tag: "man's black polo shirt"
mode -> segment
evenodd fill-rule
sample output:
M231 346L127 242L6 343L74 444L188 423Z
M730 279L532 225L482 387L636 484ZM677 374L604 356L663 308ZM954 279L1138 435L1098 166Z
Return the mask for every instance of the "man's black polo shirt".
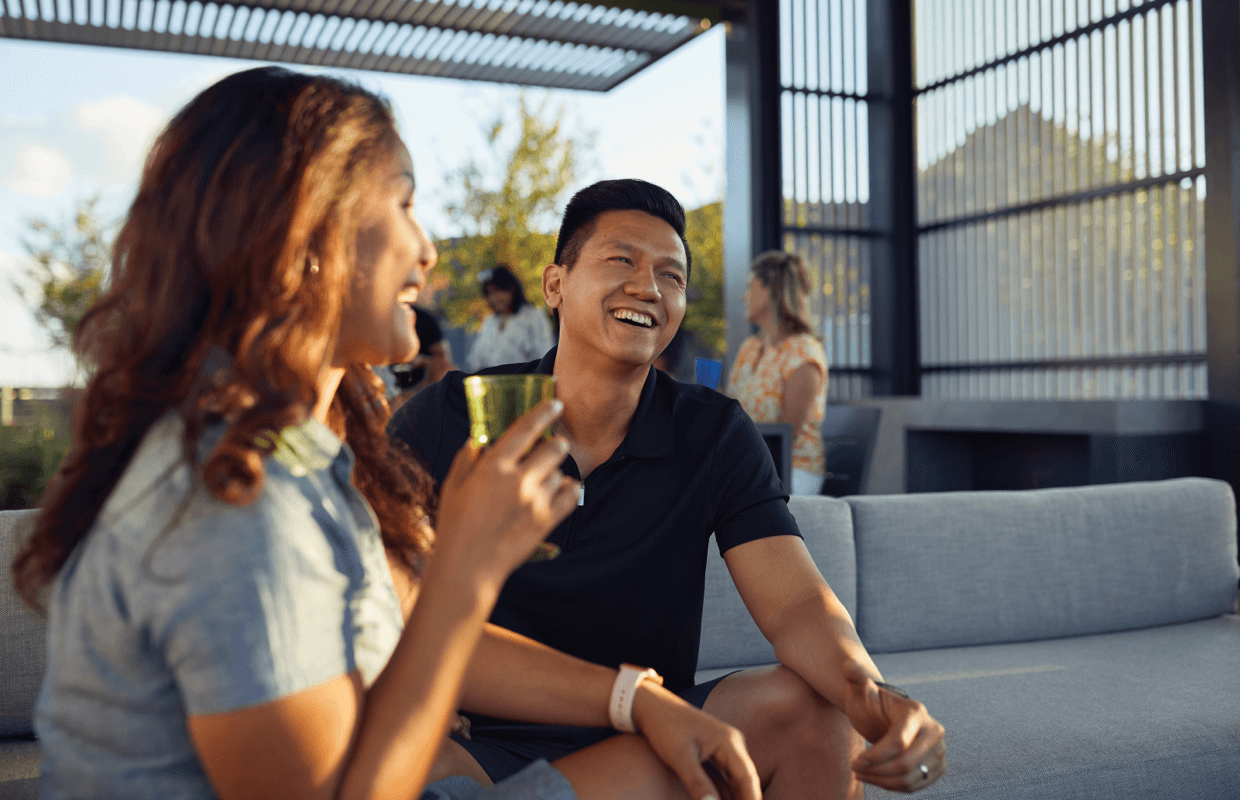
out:
M769 452L755 425L736 401L704 387L679 383L653 367L643 389L631 428L619 448L585 479L583 503L548 538L563 549L558 559L521 566L505 584L491 619L494 623L581 658L613 668L625 661L655 668L673 692L692 686L699 644L708 538L715 531L721 552L749 541L777 535L800 535ZM454 372L412 398L394 414L387 429L422 458L438 482L442 482L458 449L467 441L469 427L461 372ZM480 374L553 372L555 348L540 361L483 370ZM580 477L570 456L563 467L565 474Z

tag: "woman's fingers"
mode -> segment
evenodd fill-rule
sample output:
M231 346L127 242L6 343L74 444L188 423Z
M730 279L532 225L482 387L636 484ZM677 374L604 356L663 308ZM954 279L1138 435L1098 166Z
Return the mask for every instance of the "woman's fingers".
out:
M568 453L569 445L566 438L558 436L549 440L540 442L517 466L533 488L545 484L552 491L557 488L552 479L560 472L559 468Z
M467 479L480 455L480 451L468 443L459 449L454 458L443 483L444 488L458 486Z

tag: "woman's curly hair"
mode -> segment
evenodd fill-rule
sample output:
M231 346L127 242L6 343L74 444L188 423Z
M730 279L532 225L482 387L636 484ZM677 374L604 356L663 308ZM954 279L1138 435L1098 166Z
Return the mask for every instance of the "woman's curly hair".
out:
M116 242L109 286L78 325L74 345L96 366L73 420L73 447L44 495L34 531L12 565L16 587L32 606L88 532L148 429L174 408L185 422L184 455L196 465L198 440L208 426L225 421L227 433L200 466L205 488L218 500L239 506L252 502L262 490L272 437L259 434L302 422L316 403L318 378L331 357L353 268L361 198L373 187L372 172L399 142L390 108L381 97L341 80L265 66L229 76L202 92L169 123L149 153L136 197ZM332 402L328 423L357 454L353 480L377 513L385 545L416 573L432 542L433 480L384 430L389 411L379 383L366 365L350 365Z

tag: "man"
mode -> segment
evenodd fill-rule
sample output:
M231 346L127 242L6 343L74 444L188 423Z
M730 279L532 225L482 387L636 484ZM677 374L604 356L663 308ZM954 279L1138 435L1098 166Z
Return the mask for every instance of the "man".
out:
M491 621L569 654L607 666L628 662L655 668L668 687L743 732L767 797L861 797L861 781L905 792L925 787L945 771L941 726L901 691L879 684L880 674L857 637L851 620L808 556L762 438L737 402L703 387L680 384L650 366L675 334L684 316L691 261L684 239L684 210L668 192L641 180L598 183L576 194L565 211L554 262L543 273L543 297L560 320L560 344L539 361L484 371L554 373L565 409L556 430L571 442L563 471L583 481L582 504L548 539L563 548L555 561L526 565L513 574L501 596ZM780 666L737 673L694 687L708 537L713 532L747 608L774 647ZM472 741L456 737L443 756L457 770L498 780L538 757L555 758L610 734L605 730L523 725L474 717ZM388 431L409 444L439 480L469 432L460 372L451 374L393 415ZM485 641L475 660L489 657ZM862 736L876 745L863 753Z

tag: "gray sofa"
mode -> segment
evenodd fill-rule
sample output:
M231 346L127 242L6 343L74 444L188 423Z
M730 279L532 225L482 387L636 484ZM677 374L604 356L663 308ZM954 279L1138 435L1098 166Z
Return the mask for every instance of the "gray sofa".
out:
M1240 618L1234 614L1237 598L1236 514L1230 487L1214 480L1183 479L1166 482L1038 491L793 499L791 504L814 558L850 612L885 677L923 701L947 729L949 773L920 797L1083 800L1192 798L1200 800L1240 799ZM0 797L33 797L38 751L29 737L29 715L44 660L42 625L16 600L7 579L0 588ZM711 551L699 678L774 661L773 651L749 618L718 554ZM29 516L0 511L0 563L10 564L16 527ZM870 787L867 798L887 797L890 793Z
M986 800L1037 798L1096 800L1240 799L1240 617L1235 616L1238 578L1235 506L1230 487L1220 481L1193 479L1039 491L797 498L790 502L814 559L855 620L859 633L888 682L907 688L946 727L949 773L917 797ZM746 613L717 552L709 560L699 679L774 660L773 651ZM871 786L868 799L896 796Z

